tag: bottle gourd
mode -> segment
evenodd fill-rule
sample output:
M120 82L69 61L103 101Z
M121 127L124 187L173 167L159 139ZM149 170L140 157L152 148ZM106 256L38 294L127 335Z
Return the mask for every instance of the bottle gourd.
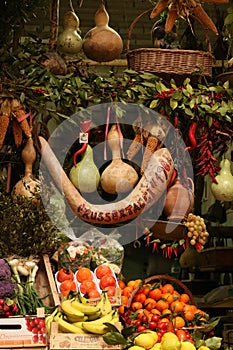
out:
M80 191L86 193L91 193L97 190L98 185L100 180L100 175L98 169L95 164L93 158L93 151L90 145L88 145L86 149L82 155L82 160L71 168L69 176L71 181L76 188Z
M121 158L121 152L119 144L123 137L122 133L118 130L116 125L114 124L111 128L108 134L108 143L112 152L112 160L110 164L105 169L102 174L100 179L101 185L105 192L111 194L122 193L130 191L134 187L138 180L138 175L135 169L129 164L124 162Z
M83 50L86 56L90 59L99 62L106 62L111 61L119 57L122 51L123 47L123 42L119 34L112 28L108 26L109 20L109 16L107 12L103 3L101 3L99 8L95 15L95 22L96 26L87 32L83 40Z
M78 53L82 48L82 46L83 42L81 37L78 32L80 22L78 17L73 11L69 11L64 15L63 22L63 32L58 36L57 45L58 50L63 53L69 55L74 55Z
M233 200L233 177L231 173L231 162L227 159L222 159L220 163L221 170L220 170L218 175L216 177L217 183L212 182L211 186L211 190L216 200L223 201L229 202Z

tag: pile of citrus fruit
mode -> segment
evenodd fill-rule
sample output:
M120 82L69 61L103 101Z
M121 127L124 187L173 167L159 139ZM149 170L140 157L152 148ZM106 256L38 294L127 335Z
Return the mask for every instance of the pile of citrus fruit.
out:
M187 339L190 333L185 330L195 327L199 327L208 323L209 315L191 302L189 294L179 290L173 283L161 281L156 281L147 283L143 283L139 278L138 280L132 280L127 283L119 280L119 285L121 288L122 300L122 304L119 309L120 316L122 321L129 325L135 325L138 332L148 329L155 330L158 332L160 337L165 333L172 330L180 330L177 334L180 340Z

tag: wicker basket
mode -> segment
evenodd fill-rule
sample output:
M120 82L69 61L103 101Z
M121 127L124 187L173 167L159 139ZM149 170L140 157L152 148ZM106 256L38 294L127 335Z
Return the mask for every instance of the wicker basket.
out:
M193 81L199 81L201 76L208 80L212 78L212 62L213 58L209 41L206 29L205 31L208 47L208 51L173 49L147 48L142 48L130 50L131 35L134 28L137 23L144 15L148 15L152 10L147 10L138 16L130 25L126 45L128 68L137 71L151 72L165 79L170 81L171 78L181 81L188 77Z
M171 283L173 284L175 289L176 289L181 293L185 293L189 296L191 304L195 305L194 297L193 296L191 292L187 287L187 286L177 279L171 276L167 275L161 275L163 274L159 275L155 275L147 278L143 281L143 285L144 284L150 283L149 284L155 283L159 283L159 282L163 284L167 283ZM138 291L140 288L140 284L138 287L134 289L128 301L127 307L128 306L129 308L131 304L135 295Z

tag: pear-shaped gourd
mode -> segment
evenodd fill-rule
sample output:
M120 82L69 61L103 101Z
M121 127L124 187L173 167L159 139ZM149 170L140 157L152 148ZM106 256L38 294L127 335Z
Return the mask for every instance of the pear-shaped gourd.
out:
M121 158L120 146L120 142L123 138L122 134L119 130L116 125L113 125L110 130L108 136L108 143L112 152L112 160L110 164L106 167L101 176L101 185L105 192L111 194L122 193L130 191L138 181L138 175L136 171L132 166L127 163L123 162Z
M93 157L93 151L90 145L87 145L87 147L83 154L82 160L71 168L69 176L71 181L73 184L80 192L91 193L97 190L98 185L100 180L100 175L97 167L94 162Z
M220 170L218 175L216 177L217 183L212 182L211 186L211 190L215 198L220 201L227 201L225 202L233 201L233 177L231 173L231 168L230 170L231 162L227 159L222 159L220 163L221 170Z
M72 11L68 11L64 16L63 21L63 32L58 36L57 45L58 50L63 53L69 55L75 55L81 50L83 41L81 37L77 31L78 31L79 27L79 19L77 15Z
M34 202L40 201L39 200L40 194L40 184L39 180L34 177L32 172L32 168L34 163L36 159L36 152L33 143L33 139L30 137L22 151L21 158L25 165L25 173L23 177L16 184L13 189L12 193L12 197L20 196L30 198L32 198Z
M96 26L87 32L84 38L83 43L83 50L86 56L90 59L99 62L106 62L111 61L119 57L122 51L123 47L123 42L119 34L112 28L108 26L109 20L109 16L107 12L103 3L102 2L99 8L95 15L95 22Z

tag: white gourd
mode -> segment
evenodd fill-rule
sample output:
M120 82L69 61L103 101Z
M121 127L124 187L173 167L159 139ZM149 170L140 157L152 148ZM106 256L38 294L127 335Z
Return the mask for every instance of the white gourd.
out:
M231 173L231 162L227 159L222 159L220 163L221 170L220 170L218 175L216 176L217 184L213 182L211 185L211 190L215 198L215 199L228 202L233 200L233 177Z

